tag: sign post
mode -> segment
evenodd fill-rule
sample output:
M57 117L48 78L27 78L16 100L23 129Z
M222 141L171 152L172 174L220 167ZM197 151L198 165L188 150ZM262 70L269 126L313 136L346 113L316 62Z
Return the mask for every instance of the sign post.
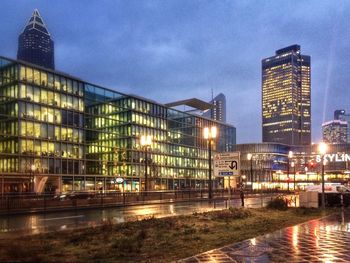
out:
M228 199L229 205L230 207L231 195L231 190L230 179L232 176L239 177L240 175L240 152L223 152L225 153L221 153L215 154L214 159L214 176L221 177L228 177L228 192L229 196Z

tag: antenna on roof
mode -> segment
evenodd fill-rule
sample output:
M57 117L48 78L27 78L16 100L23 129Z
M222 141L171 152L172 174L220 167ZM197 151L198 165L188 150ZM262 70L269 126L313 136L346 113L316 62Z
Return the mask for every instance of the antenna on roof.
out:
M214 97L213 96L213 88L211 88L211 98L212 102Z

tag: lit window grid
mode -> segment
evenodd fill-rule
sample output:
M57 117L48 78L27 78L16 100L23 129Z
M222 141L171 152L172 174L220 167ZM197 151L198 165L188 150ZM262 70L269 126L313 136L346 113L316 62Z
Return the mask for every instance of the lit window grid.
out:
M293 131L302 132L301 136L306 133L306 137L310 137L310 73L309 66L294 66L290 60L278 61L276 57L268 59L270 60L276 59L276 62L272 63L270 62L272 66L263 65L263 83L262 87L263 91L263 96L262 100L263 108L263 128L265 136L269 133L273 135L269 141L273 141L272 137L277 138L276 134L281 133L281 139L276 139L282 142L285 135L282 134L289 131ZM297 123L295 127L286 128L281 119L281 116L286 116L291 120L300 119L301 124ZM302 83L301 87L302 91L302 95L298 95L298 78L296 74L300 69L301 68ZM267 124L272 121L277 127L274 129L267 129ZM299 125L301 125L303 129L298 129ZM277 124L280 120L281 124ZM275 65L279 63L281 65ZM306 138L307 141L310 138ZM297 102L302 101L302 103ZM302 116L302 118L297 117Z
M61 118L52 118L56 111L63 108L73 112L82 108L73 108L77 103L63 104L62 101L70 100L68 96L74 97L83 97L81 91L78 87L77 93L74 92L74 83L67 79L63 81L59 76L57 79L55 74L47 75L34 69L20 67L22 81L14 86L15 88L6 88L7 92L13 92L10 96L13 98L18 91L19 93L20 102L16 104L17 109L13 110L13 115L18 114L18 108L28 107L33 107L34 111L29 111L29 115L22 116L22 121L20 122L21 132L19 142L15 141L11 142L11 149L16 148L25 149L26 153L28 149L33 149L33 155L29 158L20 158L20 168L22 171L27 169L29 163L34 163L40 168L42 173L52 170L50 164L52 160L56 161L57 157L57 147L57 141L53 144L50 137L42 138L42 125L51 125L49 130L54 130L55 140L60 139L56 136L61 136L66 139L71 140L73 132L76 135L75 128L55 125L61 123ZM205 179L207 172L207 155L206 150L202 150L203 159L193 158L185 158L167 155L169 158L169 162L168 167L163 167L160 163L160 168L163 174L173 175L176 178L191 176L189 178L200 178ZM173 118L171 122L172 128L165 134L162 130L162 135L156 138L160 141L168 138L175 143L179 143L182 137L186 136L194 130L200 130L206 120L195 119L183 113L174 111L169 109L170 114ZM144 103L143 107L134 112L135 120L131 116L132 121L136 124L147 125L153 127L160 127L160 129L167 130L167 121L155 119L156 125L153 119L139 113L149 113L150 109L149 103ZM200 147L206 147L198 131L197 132L199 137L192 136L188 136L189 140L197 147L187 147L189 151L195 152ZM234 129L230 128L232 135L231 142L226 143L221 138L220 143L220 147L224 146L228 150L233 148L234 138ZM1 162L16 163L14 166L18 166L18 160L15 158L2 160ZM61 169L67 171L73 166L70 159L63 162L71 162L67 168ZM127 102L127 107L135 108L135 104ZM167 157L155 155L155 159L161 160ZM120 136L120 134L114 134L110 132L109 137ZM113 116L106 120L117 119L120 117ZM105 161L102 161L102 168L105 169L106 165ZM82 136L79 135L77 140L81 143ZM40 156L39 151L44 152L45 157ZM84 162L80 162L80 173L82 173L81 168ZM69 154L66 154L68 159L74 158ZM110 106L105 113L109 115ZM142 121L143 117L151 120ZM107 123L99 122L97 126ZM39 91L37 87L41 85L43 85ZM81 159L81 151L77 157ZM56 173L56 162L55 161L54 169ZM40 125L40 132L35 132L39 130L38 125ZM137 126L133 125L131 131ZM189 121L192 125L186 125ZM69 143L65 147L70 148ZM121 170L125 170L125 164ZM198 167L204 168L198 171ZM18 171L11 168L10 171ZM222 135L228 132L221 132ZM50 80L46 80L46 75ZM14 151L18 154L18 149ZM127 169L133 171L133 168ZM57 101L53 102L52 98ZM180 168L175 166L180 165ZM181 153L181 146L179 148ZM48 159L46 155L50 156Z

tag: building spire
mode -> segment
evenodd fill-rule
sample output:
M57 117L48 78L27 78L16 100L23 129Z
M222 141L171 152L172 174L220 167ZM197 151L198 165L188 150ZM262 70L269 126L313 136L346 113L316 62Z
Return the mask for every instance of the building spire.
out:
M39 9L35 9L33 13L23 31L23 32L31 30L37 30L41 32L50 36L50 34L43 19L40 14L38 10Z
M54 69L54 43L43 19L36 8L29 20L25 26L23 31L20 35L18 40L18 44L17 59L32 63L47 68Z

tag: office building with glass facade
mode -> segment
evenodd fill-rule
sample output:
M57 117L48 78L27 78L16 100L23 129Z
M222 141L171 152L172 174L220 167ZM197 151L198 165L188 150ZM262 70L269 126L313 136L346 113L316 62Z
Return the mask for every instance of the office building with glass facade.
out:
M233 126L199 116L179 111L156 102L140 97L127 95L92 84L60 72L21 61L1 58L0 63L0 172L3 192L50 191L110 190L139 191L145 188L144 176L146 161L148 166L149 190L167 189L206 188L208 176L208 159L207 142L203 137L203 127L214 126L218 128L218 137L214 146L214 151L233 151L236 141L236 130ZM147 160L145 160L145 148L140 145L140 135L152 135L152 143L149 148ZM124 178L124 183L116 184L116 178Z
M311 96L310 63L310 56L301 55L299 45L293 45L282 49L277 50L275 56L270 57L262 60L262 141L286 144L291 145L307 145L311 144Z

